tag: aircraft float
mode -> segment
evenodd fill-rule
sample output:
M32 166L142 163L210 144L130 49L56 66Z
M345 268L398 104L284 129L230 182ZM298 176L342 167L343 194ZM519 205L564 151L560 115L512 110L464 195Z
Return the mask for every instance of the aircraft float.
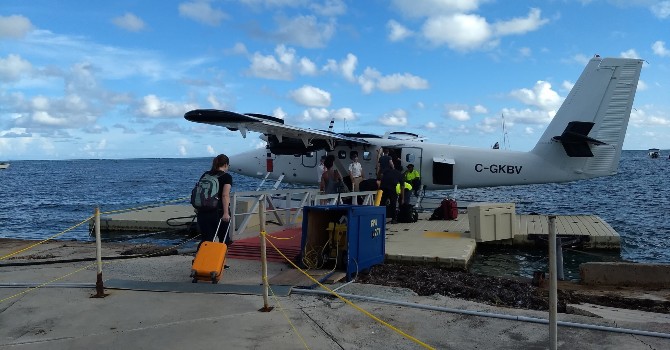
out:
M267 142L266 149L258 149L231 156L231 170L241 174L261 178L269 172L277 176L284 174L284 182L315 185L318 181L316 168L322 155L335 154L335 167L346 176L351 154L356 152L362 165L366 179L375 178L379 152L383 146L399 157L403 165L412 164L419 170L424 188L430 190L566 182L616 174L642 66L644 60L623 58L603 58L596 56L589 61L581 75L534 148L527 152L498 149L466 147L429 143L414 133L393 132L382 135L359 133L340 133L286 125L282 119L260 114L207 109L199 109L186 112L185 120L225 127L232 131L239 131L244 138L249 131L262 133L261 138Z

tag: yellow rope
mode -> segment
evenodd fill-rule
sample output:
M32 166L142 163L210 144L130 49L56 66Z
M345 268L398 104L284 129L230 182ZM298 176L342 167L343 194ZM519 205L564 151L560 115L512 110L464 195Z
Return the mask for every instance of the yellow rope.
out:
M322 288L326 290L347 304L371 318L381 324L387 327L406 338L412 341L425 348L430 349L435 349L427 344L408 334L386 322L373 315L369 312L343 297L336 292L324 285L301 269L292 261L285 256L272 242L268 240L270 244L279 254L295 268L307 276L313 282L317 284ZM264 234L263 230L260 234Z
M52 280L39 285L39 286L29 288L21 292L11 296L5 298L0 300L0 303L4 302L13 298L20 296L29 292L40 288L47 285L55 282L91 267L95 267L98 263L96 262L89 265L83 267L70 273Z
M31 245L25 248L20 250L1 257L0 256L0 260L4 260L8 258L28 250L31 249L36 246L46 242L66 233L67 232L79 226L80 226L90 220L94 216L91 216L79 223L59 233L45 239L37 243Z
M283 315L289 323L294 332L300 339L302 343L306 349L309 349L309 347L304 339L293 324L288 316L285 311L269 284L269 281L264 276L264 282L267 282L268 287L271 293L273 298L279 307L279 308Z

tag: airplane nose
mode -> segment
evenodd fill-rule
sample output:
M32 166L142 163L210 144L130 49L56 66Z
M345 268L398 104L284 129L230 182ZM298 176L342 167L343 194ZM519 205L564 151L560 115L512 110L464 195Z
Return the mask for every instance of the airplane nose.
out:
M231 156L231 170L237 173L249 176L258 176L264 174L263 170L265 166L264 159L260 159L256 151L250 151L239 154L235 156Z

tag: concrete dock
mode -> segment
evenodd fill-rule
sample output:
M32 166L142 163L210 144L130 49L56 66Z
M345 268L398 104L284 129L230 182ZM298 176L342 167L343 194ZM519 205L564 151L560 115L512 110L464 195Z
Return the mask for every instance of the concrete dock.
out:
M87 242L48 242L39 246L39 251L27 251L9 261L16 264L9 267L0 262L0 349L215 349L413 349L426 348L449 349L545 349L549 347L549 327L541 322L548 319L548 312L503 308L439 295L419 296L407 289L353 283L329 285L360 310L338 299L273 286L268 304L275 308L269 312L259 312L264 304L260 289L260 265L258 261L230 259L231 270L226 270L220 285L192 284L188 276L193 254L182 254L122 260L105 259L103 272L107 296L103 298L92 298L96 277L95 264L83 259L94 257L95 245ZM583 305L578 314L559 314L558 349L670 349L670 322L667 315ZM0 256L4 256L33 242L0 240ZM103 244L103 257L112 258L133 247L120 244ZM269 262L267 275L271 278L286 269L286 264ZM36 265L41 255L50 255L51 263ZM623 333L629 329L646 335ZM595 327L608 328L612 331L599 330Z

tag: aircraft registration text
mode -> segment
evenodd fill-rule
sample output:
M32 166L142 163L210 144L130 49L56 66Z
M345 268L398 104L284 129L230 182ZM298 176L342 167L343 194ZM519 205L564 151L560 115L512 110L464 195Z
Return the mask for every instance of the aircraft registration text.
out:
M517 165L493 164L486 166L482 164L478 163L479 164L475 164L475 171L479 173L480 172L487 171L491 173L510 174L520 174L523 166Z

